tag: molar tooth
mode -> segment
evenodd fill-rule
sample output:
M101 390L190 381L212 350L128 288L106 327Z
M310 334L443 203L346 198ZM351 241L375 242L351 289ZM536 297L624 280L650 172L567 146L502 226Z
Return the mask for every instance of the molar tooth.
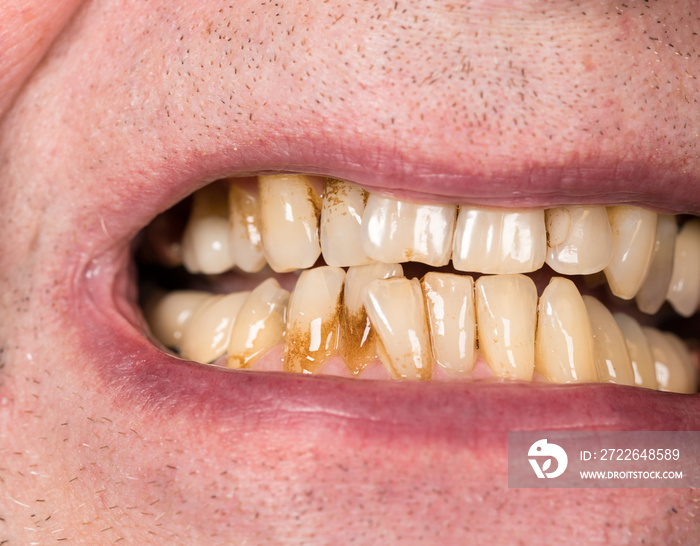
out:
M445 369L451 375L471 375L475 361L475 316L473 280L470 276L431 272L425 275L421 283L428 312L430 334L434 359L438 365Z
M267 262L275 272L285 272L312 267L320 255L319 222L321 207L321 198L314 186L315 180L311 177L302 175L282 174L284 175L258 176L263 246Z
M535 364L535 344L537 309L537 292L534 282L528 277L518 274L513 275L483 276L476 281L476 318L480 352L496 376L528 381L532 380Z
M638 386L653 389L657 389L657 382L655 373L654 362L650 347L647 338L638 322L628 315L621 313L615 313L613 316L624 336L628 351L634 374L634 384Z
M189 290L167 292L146 304L145 312L146 318L152 333L165 346L176 349L180 348L183 332L196 308L212 294L206 292Z
M573 206L549 209L544 212L548 235L548 244L546 262L554 271L565 275L584 274L590 274L603 270L610 263L613 253L613 239L605 207L599 206Z
M230 224L230 252L238 268L245 272L254 273L260 271L266 264L262 243L262 237L260 221L260 209L258 196L243 188L238 181L232 180L229 189L228 197Z
M281 288L276 280L272 278L268 278L255 288L245 300L235 320L228 349L227 367L232 368L249 368L258 358L283 341L285 329L286 308L289 300L289 292Z
M329 265L339 267L356 266L373 262L366 254L362 247L362 238L361 234L362 216L369 193L359 187L344 181L329 179L324 184L322 209L321 213L320 232L321 247L325 262Z
M410 261L420 262L437 267L445 265L450 261L456 209L456 205L421 205L370 194L362 219L362 243L365 253L373 260L388 263L396 263Z
M660 391L683 393L696 393L697 383L692 360L682 342L671 334L665 333L653 328L644 327L643 330L647 337L654 361L655 374Z
M337 267L323 266L303 271L300 275L295 288L290 296L287 315L287 325L285 335L285 370L298 373L316 373L324 362L337 352L339 340L339 325L342 306L342 294L345 272Z
M385 364L395 378L427 380L431 378L431 352L424 301L422 296L420 284L417 279L396 278L372 281L366 288L363 299L368 316L380 339L379 350Z
M598 374L599 381L634 386L634 374L624 335L609 310L598 300L591 296L583 296L584 301L590 321L593 335L595 361Z
M584 302L578 290L571 280L560 277L553 277L540 298L535 346L535 368L549 381L558 383L585 382L597 382L591 326Z
M667 295L667 299L678 313L685 317L689 317L695 313L700 299L700 219L691 219L682 226L676 238L672 276Z
M658 218L654 247L651 261L646 278L636 297L637 306L643 312L649 314L657 313L665 301L672 275L677 229L677 223L675 215L661 214Z
M544 263L546 251L546 235L543 210L511 211L502 211L460 206L455 230L452 260L456 270L500 274L523 273L534 271L541 268Z
M614 206L606 208L613 239L613 254L611 262L604 270L608 283L613 294L623 299L629 300L633 298L642 286L650 264L656 238L656 231L658 214L652 211L632 206Z

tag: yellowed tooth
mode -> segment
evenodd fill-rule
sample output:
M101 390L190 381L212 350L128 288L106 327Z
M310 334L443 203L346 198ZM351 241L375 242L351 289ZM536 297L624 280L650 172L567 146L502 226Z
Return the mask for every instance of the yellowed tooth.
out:
M658 218L653 254L647 275L642 286L635 297L639 309L643 312L649 314L657 313L665 301L672 275L675 246L675 241L677 233L677 223L675 215L661 214Z
M320 255L319 223L322 201L315 185L317 180L311 177L302 175L284 174L285 175L258 176L263 246L266 259L272 269L277 272L285 272L312 267Z
M584 302L578 290L571 280L554 276L540 297L535 347L535 369L551 382L560 383L581 383L597 381L592 334L590 323Z
M344 289L344 308L341 318L341 353L348 369L355 377L379 357L375 330L371 325L362 300L365 287L373 280L404 276L401 264L387 264L376 262L365 265L350 267L346 273Z
M509 275L483 276L476 281L476 318L480 352L496 376L528 381L532 380L535 364L535 339L537 312L537 292L534 282L523 274Z
M653 356L647 338L638 322L628 315L621 313L616 313L613 315L624 336L632 366L634 374L634 383L638 386L651 389L657 389L657 384Z
M433 354L436 364L443 368L450 376L465 376L471 374L475 361L475 348L476 332L473 280L470 276L431 272L425 275L421 283L428 313L429 325Z
M391 279L373 281L367 286L363 299L368 316L379 337L380 355L393 377L404 379L427 380L431 378L432 359L425 306L418 279L395 278Z
M632 299L640 289L648 272L655 243L658 214L652 211L632 206L612 206L607 208L607 212L613 240L613 254L611 262L604 270L608 283L613 294L623 299Z
M554 271L565 275L584 274L591 274L602 270L609 265L613 254L613 239L605 207L599 206L573 206L549 209L545 211L545 219L548 236L548 244L546 262Z
M687 379L684 384L688 386L688 392L693 393L697 392L699 384L698 369L698 363L696 358L691 352L685 342L673 333L667 332L665 334L668 340L675 350L683 367Z
M232 180L229 189L230 247L230 251L237 267L243 271L253 273L260 271L266 264L262 241L260 209L257 195L253 194L242 187L239 182Z
M329 265L338 267L355 266L372 263L372 261L363 250L361 233L362 217L369 194L358 186L339 180L327 179L324 184L320 229L321 246L325 262Z
M342 307L342 294L345 272L339 268L326 266L306 270L302 272L290 297L287 314L287 325L285 335L285 362L284 367L286 371L298 373L316 373L324 362L337 353L339 341L339 326Z
M203 302L196 308L183 332L181 344L181 357L203 363L208 363L212 362L225 353L229 344L232 327L238 313L250 292L247 291L214 296Z
M455 229L452 259L455 270L499 274L522 273L534 271L541 268L544 263L547 245L543 210L510 211L461 206L459 212Z
M362 225L362 243L364 251L371 259L386 263L397 263L409 261L420 262L439 267L447 264L450 259L456 211L456 205L423 205L370 194L363 214Z
M586 306L591 325L594 344L594 353L599 382L607 382L635 386L634 374L624 335L615 321L614 317L602 303L592 296L583 296L583 300Z
M148 303L145 307L146 318L152 333L165 346L176 349L180 347L183 332L195 309L212 294L202 291L184 290L169 292L161 295Z
M289 292L281 288L276 280L272 278L268 278L255 288L245 300L235 320L228 349L227 367L232 368L247 368L268 351L277 345L283 342L286 322L286 310L289 298Z
M697 382L692 361L686 351L679 352L680 348L675 340L670 339L673 334L664 333L654 328L645 327L643 330L647 337L654 361L655 373L659 390L668 392L685 393L695 393L697 388ZM679 339L678 343L682 344Z
M672 277L668 291L667 298L677 313L685 317L689 317L695 313L700 299L700 219L692 219L685 223L681 228L676 238Z

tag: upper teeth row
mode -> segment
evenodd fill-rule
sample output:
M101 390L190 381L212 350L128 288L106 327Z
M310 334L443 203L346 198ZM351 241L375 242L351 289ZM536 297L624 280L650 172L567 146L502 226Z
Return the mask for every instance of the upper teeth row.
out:
M418 204L370 193L348 182L289 174L258 177L258 194L232 180L227 199L221 186L211 185L195 193L191 214L182 239L183 264L191 273L220 273L235 266L244 271L257 272L267 264L278 273L313 267L321 254L328 266L345 267L381 263L421 262L437 267L452 263L456 271L497 274L527 273L537 270L546 263L555 271L564 275L604 273L612 292L625 300L635 297L642 312L655 314L667 298L681 316L691 316L700 301L700 220L690 220L678 231L675 217L632 206L574 206L537 210L498 210L472 206Z

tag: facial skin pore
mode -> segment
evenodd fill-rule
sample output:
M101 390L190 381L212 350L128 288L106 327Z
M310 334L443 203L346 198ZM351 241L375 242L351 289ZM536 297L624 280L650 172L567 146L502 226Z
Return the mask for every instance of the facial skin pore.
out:
M543 208L557 204L638 204L676 213L700 211L700 35L692 1L630 2L626 5L594 1L465 2L425 1L266 2L124 1L16 2L0 9L0 88L0 545L52 542L173 544L406 542L641 543L687 544L698 535L698 493L690 489L508 490L506 432L514 429L698 430L700 406L696 395L674 395L623 387L534 387L527 392L504 385L362 384L346 380L242 373L207 368L165 357L145 339L129 265L130 242L149 221L203 185L223 177L270 171L316 173L350 180L366 188L415 200Z

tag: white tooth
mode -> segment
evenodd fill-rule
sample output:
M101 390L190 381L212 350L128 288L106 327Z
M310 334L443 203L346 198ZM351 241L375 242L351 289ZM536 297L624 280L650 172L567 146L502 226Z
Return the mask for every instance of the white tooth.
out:
M641 288L636 295L636 301L639 309L643 312L649 314L657 313L665 301L672 275L677 229L677 223L675 215L661 214L658 219L653 254L647 275Z
M181 344L181 357L203 363L211 363L226 352L229 344L231 332L235 319L249 292L245 291L222 295L213 296L199 305L195 310L183 332Z
M281 288L275 279L269 278L255 288L249 295L243 304L235 320L228 349L228 357L227 364L229 368L248 368L265 353L283 341L285 329L286 309L289 298L289 292Z
M446 370L450 376L470 375L475 365L475 346L476 332L473 280L470 276L431 272L426 274L421 282L428 314L430 334L434 359L439 366Z
M695 393L697 384L692 361L684 348L679 352L681 341L676 339L671 339L672 334L663 333L653 328L646 327L642 329L647 337L654 360L655 372L659 390L668 392L685 393Z
M337 352L339 340L339 324L342 306L342 292L345 274L342 269L328 266L324 266L302 271L295 288L290 297L287 314L287 326L285 334L285 371L300 373L316 373L322 364Z
M492 210L461 206L458 215L455 231L452 259L455 270L499 274L522 273L534 271L541 268L544 263L546 251L546 235L543 210L512 211Z
M685 317L690 317L696 311L700 298L700 219L692 219L682 226L676 238L672 277L668 291L667 298L677 313Z
M396 263L410 261L425 263L437 267L445 265L450 261L456 209L456 205L421 205L370 194L363 216L362 225L362 242L364 251L371 259L386 263Z
M230 252L230 231L226 193L218 184L211 184L199 190L194 194L190 215L183 234L182 244L183 262L186 269L192 273L216 274L226 271L234 266L234 260Z
M625 339L623 334L609 310L598 300L591 296L583 296L591 325L593 337L595 362L599 381L635 386L634 374Z
M168 347L178 349L181 342L183 331L196 308L212 294L203 291L183 290L166 293L147 304L145 312L147 321L155 338Z
M613 254L611 262L604 270L608 283L613 294L623 299L632 299L640 289L646 277L650 264L656 238L656 232L658 213L633 206L613 206L607 208L607 212L613 240Z
M582 274L590 274L603 270L610 263L613 252L613 244L612 235L605 207L599 206L572 206L549 209L545 211L545 218L548 236L548 244L546 262L554 271L565 275Z
M392 375L397 378L427 380L431 378L431 352L426 313L420 285L417 279L397 278L373 281L367 286L363 299L366 310L372 324L378 333L379 341L380 355Z
M528 381L532 380L535 363L535 339L537 312L537 292L534 282L528 277L518 274L514 275L482 276L476 281L476 317L480 352L496 376Z
M597 374L595 365L592 332L585 305L578 290L571 280L554 276L540 297L535 347L535 369L550 381L557 383L580 383L597 381Z
M231 181L229 189L230 245L230 252L238 268L245 272L254 273L260 271L266 264L262 243L262 237L260 217L260 208L257 196L244 188L236 181Z
M341 351L345 364L352 375L356 376L378 358L376 331L372 327L366 312L362 299L365 288L372 280L403 276L403 267L399 264L387 264L376 262L371 264L352 267L346 273L344 289L344 310L341 317Z
M305 175L284 175L258 176L263 246L267 262L275 272L285 272L312 267L320 255L319 222L321 207L321 198L314 186L314 179Z
M328 179L324 184L320 229L321 247L325 262L329 265L338 267L355 266L367 264L373 261L363 251L361 234L362 216L369 193L359 187L344 181Z
M616 313L613 315L624 336L632 366L634 374L634 384L638 386L653 389L657 389L657 382L655 373L654 362L647 338L638 322L628 315L621 313Z

